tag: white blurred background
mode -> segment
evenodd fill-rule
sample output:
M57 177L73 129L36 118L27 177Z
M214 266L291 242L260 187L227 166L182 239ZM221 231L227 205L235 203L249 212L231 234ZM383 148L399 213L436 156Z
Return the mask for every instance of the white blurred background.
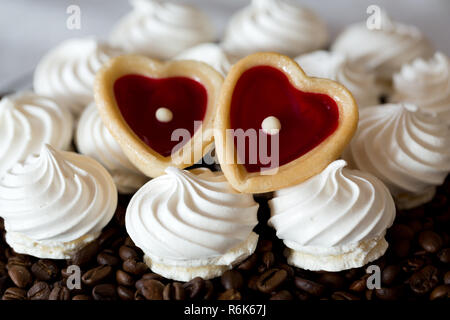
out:
M42 55L49 49L64 39L86 35L95 35L101 39L107 39L109 32L119 17L127 13L131 8L127 0L0 0L0 93L9 90L28 85L31 81L31 76L34 68ZM385 8L391 17L395 20L415 25L421 29L431 40L436 48L450 55L450 0L293 0L310 8L327 21L330 33L333 37L350 23L367 19L366 9L370 4L375 4ZM186 3L190 3L200 7L210 15L216 26L218 40L221 35L228 19L232 13L249 3L250 0L180 0ZM68 17L66 10L69 5L78 5L81 9L81 30L68 30L65 25Z

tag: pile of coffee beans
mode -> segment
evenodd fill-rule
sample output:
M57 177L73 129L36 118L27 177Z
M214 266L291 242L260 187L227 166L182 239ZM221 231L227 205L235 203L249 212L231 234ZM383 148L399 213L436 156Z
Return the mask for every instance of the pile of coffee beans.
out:
M366 267L339 272L313 272L292 267L287 264L282 252L285 248L282 242L276 238L273 230L266 225L269 214L266 197L256 198L260 202L259 223L255 230L261 235L256 252L232 270L227 271L219 278L208 280L197 278L185 283L169 280L151 272L143 261L143 253L126 234L124 224L125 208L130 198L121 196L115 217L97 240L83 248L69 261L40 259L16 253L5 243L3 222L0 222L1 237L0 244L0 295L3 300L213 300L246 300L250 299L271 300L428 300L449 299L450 295L450 179L441 187L432 203L413 210L398 212L394 226L388 231L387 238L390 245L386 255L371 264L379 266L381 287L368 290ZM72 265L78 265L81 271L80 288L69 289L72 272L68 269Z

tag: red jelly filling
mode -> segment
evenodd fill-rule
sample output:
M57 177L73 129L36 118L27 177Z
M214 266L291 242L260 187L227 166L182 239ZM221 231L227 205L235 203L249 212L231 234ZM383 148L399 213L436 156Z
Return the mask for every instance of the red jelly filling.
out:
M137 136L155 151L166 157L183 146L188 140L182 141L172 141L171 137L174 130L181 128L187 130L192 138L195 131L194 121L203 121L207 106L207 90L200 82L184 77L173 77L156 79L134 74L130 74L117 79L114 84L114 92L117 103L122 115L127 123ZM154 114L160 108L168 108L174 116L170 122L159 122Z
M281 124L281 129L278 134L279 142L279 166L286 164L302 156L317 146L328 137L337 129L339 120L339 111L336 102L329 96L322 94L303 92L294 87L284 73L275 68L267 66L258 66L245 71L237 82L233 93L230 110L230 123L232 129L255 129L257 133L257 146L258 154L255 161L250 155L250 151L256 148L250 146L250 139L246 139L244 147L236 146L239 160L245 167L248 172L256 172L263 168L268 168L267 159L262 159L259 152L261 146L265 145L268 151L267 156L271 157L272 141L269 136L261 141L260 130L262 121L267 117L272 116L277 117ZM235 136L235 146L238 140Z

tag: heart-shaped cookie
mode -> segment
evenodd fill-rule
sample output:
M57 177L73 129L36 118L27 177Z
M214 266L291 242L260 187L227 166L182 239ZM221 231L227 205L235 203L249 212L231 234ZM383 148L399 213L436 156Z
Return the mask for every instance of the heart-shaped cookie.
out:
M143 56L125 55L111 60L98 72L95 83L95 100L102 120L132 163L145 174L151 177L162 175L166 167L173 166L184 168L192 165L198 161L208 152L213 140L213 124L216 113L216 107L223 79L219 73L206 64L194 61L173 61L164 63Z
M221 91L215 126L215 146L222 170L233 187L241 192L252 193L269 192L297 184L320 172L330 163L338 158L356 130L358 118L357 106L353 97L346 88L334 81L306 76L298 64L288 57L274 53L257 53L244 58L234 65L226 78Z

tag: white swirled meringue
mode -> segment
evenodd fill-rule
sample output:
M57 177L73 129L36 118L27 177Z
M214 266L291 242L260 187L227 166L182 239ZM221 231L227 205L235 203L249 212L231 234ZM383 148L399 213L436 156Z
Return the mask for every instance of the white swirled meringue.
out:
M282 239L287 247L288 262L298 267L311 270L339 271L352 268L360 267L378 258L384 254L388 246L384 236L387 228L391 226L395 217L395 205L389 191L382 182L370 174L346 168L346 161L338 160L332 163L321 173L298 185L276 191L273 199L269 201L271 216L268 223L275 228L277 236Z
M379 91L376 85L375 76L365 70L363 66L355 61L350 61L341 53L324 51L320 50L299 56L295 60L309 76L323 78L327 78L339 82L347 88L353 95L359 107L371 106L378 104Z
M93 84L96 73L109 59L122 53L119 49L98 42L92 37L85 38L77 38L66 40L47 53L40 61L35 71L33 83L34 89L37 93L51 97L61 103L63 103L71 110L74 115L79 115L85 106L93 100Z
M327 28L324 22L309 9L298 5L288 0L252 0L251 4L238 12L232 17L226 30L223 42L223 46L225 50L237 58L241 58L249 54L262 51L273 51L288 55L292 57L304 53L322 48L328 43L328 35Z
M365 65L366 70L376 73L377 79L383 82L390 82L393 74L399 70L403 64L408 63L419 57L429 57L433 52L432 48L429 42L426 38L416 27L394 22L384 13L381 17L381 22L380 29L369 29L366 22L351 25L344 30L337 38L332 46L332 51L343 53L351 60L357 60Z
M72 116L68 110L51 99L28 91L25 91L3 97L0 102L0 174L8 169L19 161L25 160L29 155L40 152L42 146L46 143L53 144L56 148L66 150L70 148L71 144L73 129L73 120Z
M202 62L208 64L214 68L224 76L226 76L232 64L231 59L225 51L218 45L214 43L204 43L185 50L178 55L173 59L178 60L194 60Z
M136 193L129 204L126 214L126 229L135 244L144 251L146 262L153 271L167 278L183 281L187 281L198 276L208 279L218 276L253 253L259 237L251 230L256 226L258 205L251 195L239 193L232 189L222 173L211 171L205 168L187 171L169 167L164 175L150 181Z
M344 153L344 158L348 161L349 165L373 174L383 181L389 188L395 199L399 208L406 209L420 205L431 200L435 192L435 187L443 183L450 169L450 128L438 118L420 112L416 106L401 104L387 104L363 109L360 113L359 127L349 146Z
M76 142L78 149L81 153L91 157L98 161L109 171L113 178L119 192L126 194L133 193L149 180L148 178L139 171L128 159L123 152L118 144L103 124L94 101L84 110L79 120L76 135Z
M431 59L425 60L420 58L415 60L411 63L403 66L400 72L394 75L394 101L402 101L415 104L424 112L434 114L443 119L446 123L450 125L450 58L438 51Z
M96 161L88 157L71 152L58 151L47 145L42 148L40 155L32 155L23 162L19 162L5 173L0 179L0 216L4 219L6 234L6 241L17 252L31 255L41 258L68 259L78 250L99 236L102 229L112 218L117 204L117 193L113 180L107 171Z
M209 42L214 40L214 29L209 19L203 12L196 8L188 5L168 1L158 0L130 0L133 10L119 21L112 32L110 38L110 42L121 47L128 52L147 55L153 58L162 59L169 59L184 50L202 42Z

